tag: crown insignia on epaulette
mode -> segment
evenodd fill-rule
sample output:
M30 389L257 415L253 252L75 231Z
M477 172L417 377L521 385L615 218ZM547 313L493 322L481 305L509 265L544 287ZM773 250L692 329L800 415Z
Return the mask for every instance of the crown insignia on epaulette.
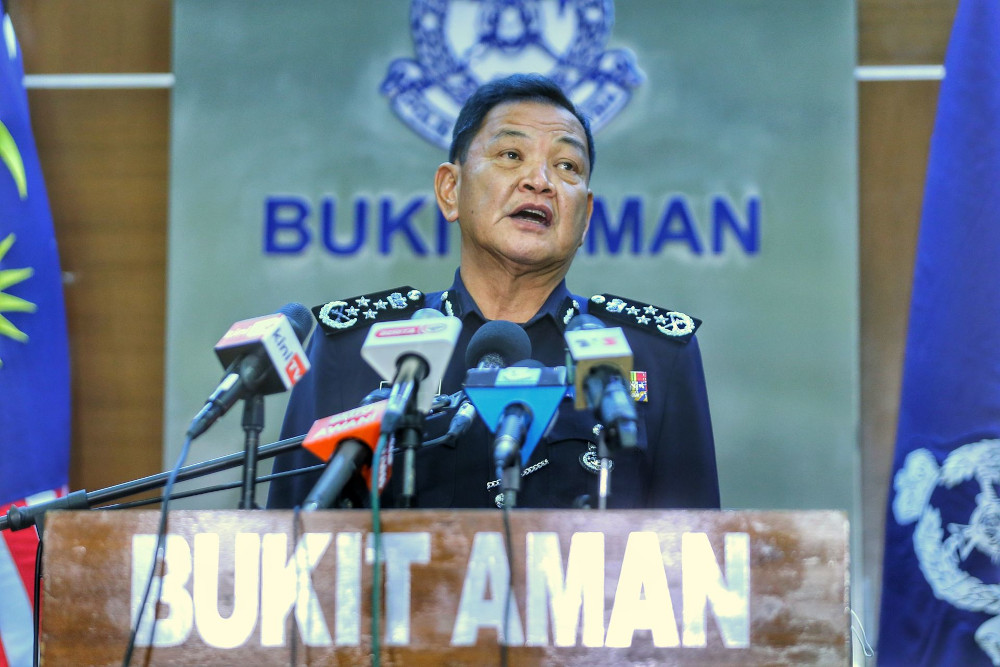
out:
M326 335L333 335L357 328L365 328L377 322L381 322L407 319L424 304L424 294L408 285L384 291L362 295L343 300L335 300L312 308L312 312Z
M688 342L702 322L698 319L680 312L608 294L598 294L591 297L590 301L596 308L595 316L605 316L607 320L660 334L678 342Z

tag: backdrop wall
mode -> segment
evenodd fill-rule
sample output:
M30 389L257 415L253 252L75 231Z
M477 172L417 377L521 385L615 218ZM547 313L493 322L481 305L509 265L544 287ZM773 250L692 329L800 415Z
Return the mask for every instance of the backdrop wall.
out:
M853 3L843 0L803 3L775 0L636 2L540 2L537 16L484 16L480 3L438 3L444 13L435 15L428 3L259 3L177 0L175 4L166 376L165 466L175 461L185 427L222 375L211 348L233 321L274 311L284 302L318 303L404 284L428 291L446 286L457 264L457 231L443 231L432 206L431 175L446 151L432 141L435 128L456 106L436 72L452 53L468 55L465 72L473 81L518 68L598 79L572 89L572 96L600 120L593 188L599 200L592 233L568 279L577 294L609 292L680 310L706 320L700 332L716 432L723 505L732 508L852 508L857 494L857 329L856 118ZM236 451L243 443L236 409L194 446L197 460ZM269 397L265 440L275 440L286 397ZM234 507L235 495L210 502Z

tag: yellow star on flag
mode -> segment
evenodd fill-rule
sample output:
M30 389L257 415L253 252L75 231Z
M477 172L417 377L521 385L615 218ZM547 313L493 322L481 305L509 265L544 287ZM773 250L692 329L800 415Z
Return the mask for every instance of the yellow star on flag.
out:
M36 304L4 292L6 288L24 281L31 277L35 271L31 268L21 268L19 269L0 269L0 335L9 337L20 342L27 342L28 336L5 317L4 312L25 312L32 313L37 310ZM14 243L15 236L12 232L0 242L0 264ZM2 367L2 360L0 360L0 367Z

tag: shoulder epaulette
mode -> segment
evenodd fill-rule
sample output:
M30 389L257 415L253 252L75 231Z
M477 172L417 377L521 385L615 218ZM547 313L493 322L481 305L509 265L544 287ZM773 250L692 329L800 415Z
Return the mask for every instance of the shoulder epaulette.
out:
M403 286L384 291L361 295L347 299L331 301L311 309L324 333L329 336L360 328L366 328L374 323L407 319L416 311L423 307L425 298L423 293L408 286Z
M625 325L647 331L654 334L664 336L676 342L687 344L703 321L680 312L609 294L597 294L590 298L590 312L597 317L602 319L608 324Z

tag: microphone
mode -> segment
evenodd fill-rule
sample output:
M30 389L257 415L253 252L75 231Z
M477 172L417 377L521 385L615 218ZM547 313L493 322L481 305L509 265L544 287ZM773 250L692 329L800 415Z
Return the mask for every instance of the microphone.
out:
M303 503L302 511L313 511L331 507L348 483L359 474L370 490L372 484L371 475L372 456L378 441L382 420L389 401L381 400L354 409L315 421L306 436L302 446L321 459L329 463ZM391 474L391 455L387 447L385 454L378 467L377 482L380 494Z
M440 383L456 345L462 324L458 318L444 315L432 309L420 309L409 321L376 323L370 329L361 349L361 357L385 379L392 380L392 387L382 424L382 433L395 432L398 423L408 412L412 401L418 412L426 414L432 406L437 387Z
M223 378L189 426L186 437L193 439L202 434L239 400L255 394L266 395L285 391L295 385L311 367L301 344L308 336L312 326L312 315L302 304L293 302L282 306L277 313L239 321L232 325L215 346L216 355L226 370Z
M620 327L608 328L596 317L586 314L576 315L568 324L565 335L570 354L575 363L574 382L576 393L575 408L580 409L591 409L607 430L608 442L614 446L633 447L638 444L637 417L634 401L626 389L625 374L631 372L633 359L632 351Z
M522 327L512 322L504 320L493 320L484 324L471 338L466 350L466 368L501 368L511 365L512 361L531 358L532 349L530 339Z
M475 332L468 343L465 357L467 366L483 369L494 368L502 368L510 365L511 360L528 358L531 354L531 343L525 331L517 324L504 320L494 320L486 323ZM467 397L463 397L453 416L446 433L432 442L438 444L445 442L453 442L468 430L476 416L476 410Z
M533 360L527 360L506 368L469 369L465 382L465 393L496 438L503 436L505 446L517 443L522 464L529 460L535 447L549 426L566 391L566 367L545 367Z
M466 393L488 425L494 425L493 460L502 485L505 507L515 507L520 484L519 459L522 465L528 461L538 441L553 421L558 405L565 393L565 367L547 368L539 362L529 359L507 368L475 369L468 371L466 379Z

